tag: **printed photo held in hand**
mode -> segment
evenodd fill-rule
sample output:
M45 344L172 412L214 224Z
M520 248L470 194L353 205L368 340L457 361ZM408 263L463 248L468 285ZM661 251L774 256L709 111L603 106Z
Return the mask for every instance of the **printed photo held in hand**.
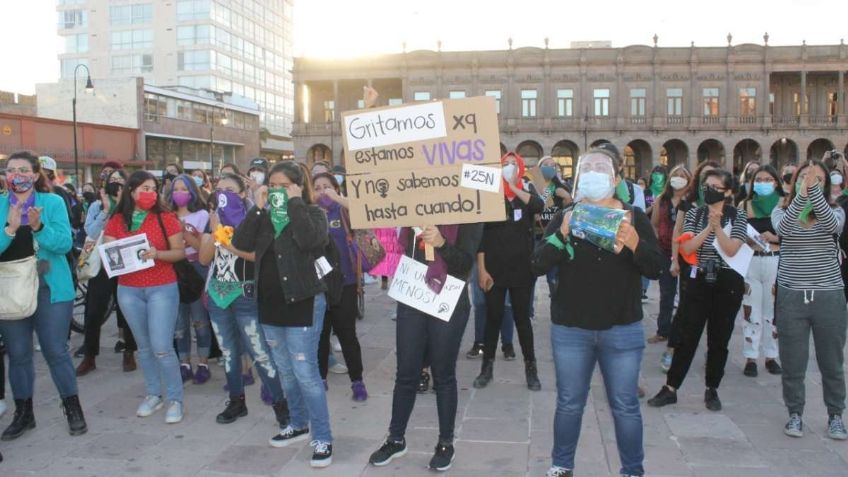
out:
M153 267L155 262L151 259L147 259L145 254L150 248L146 234L142 234L122 239L112 241L106 244L102 244L97 248L103 265L109 278L123 275Z

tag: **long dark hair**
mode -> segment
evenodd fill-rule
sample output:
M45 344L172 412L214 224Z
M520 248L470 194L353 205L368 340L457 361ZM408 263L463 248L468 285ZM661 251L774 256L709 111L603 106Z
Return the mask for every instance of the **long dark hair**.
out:
M187 188L191 196L191 200L187 205L188 212L195 212L206 209L206 204L203 198L200 190L197 186L192 177L186 174L181 174L175 178L167 188L166 201L176 211L176 205L173 201L173 194L175 185L178 180L183 182Z
M340 186L334 175L330 173L318 173L312 177L312 181L313 185L318 179L327 179L331 184L337 193L341 194L340 190Z
M747 205L747 203L755 197L754 184L756 176L762 172L766 172L772 177L775 182L775 190L781 198L786 195L783 190L781 180L775 168L769 164L765 164L760 166L759 170L749 178L748 182L749 186L747 195L743 201L743 204Z
M677 171L683 171L687 177L688 183L683 193L683 198L689 193L689 189L693 186L693 178L692 174L685 165L681 164L672 168L666 176L666 182L663 191L658 198L655 199L656 201L669 200L674 196L674 190L671 186L670 180Z
M813 159L806 161L797 168L792 180L789 194L786 199L784 206L786 209L791 204L797 194L796 189L796 184L801 173L803 171L811 166L818 166L824 173L823 195L828 204L832 207L834 206L829 193L831 184L829 172L824 162L822 161ZM815 211L814 210L808 215L812 218L815 218Z
M293 183L298 185L302 190L302 197L305 202L310 205L314 203L310 174L305 165L302 165L293 161L282 161L275 164L268 173L267 177L270 184L270 177L275 174L280 173L284 175Z
M117 214L121 215L128 230L132 223L132 216L135 209L135 202L132 196L133 192L144 183L150 180L154 181L156 190L159 191L159 183L155 176L146 171L141 170L132 173L127 180L122 190L121 197L117 205L112 213L113 216ZM160 214L169 210L162 203L160 196L156 202L151 208L149 212Z
M12 160L25 160L29 162L33 171L36 176L36 179L34 183L33 190L44 193L51 192L51 188L43 171L38 156L29 151L20 151L12 154L6 159L6 167L8 167L8 162Z
M699 197L698 192L702 184L702 177L701 179L702 172L705 167L712 167L715 169L720 169L722 168L721 164L713 160L705 160L698 165L692 175L692 182L689 187L689 190L686 197L686 201L690 203L697 204Z

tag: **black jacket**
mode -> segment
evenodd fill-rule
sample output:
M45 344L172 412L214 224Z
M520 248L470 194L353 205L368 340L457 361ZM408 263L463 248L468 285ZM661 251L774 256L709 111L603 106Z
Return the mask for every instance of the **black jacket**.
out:
M317 275L314 263L317 258L322 256L329 239L326 215L319 207L306 204L300 197L293 197L288 204L289 224L278 237L274 239L274 229L267 211L253 207L235 232L232 241L234 247L245 252L256 252L254 272L257 283L261 275L260 266L263 257L273 245L273 250L277 255L277 265L280 283L288 303L292 303L312 297L327 290Z

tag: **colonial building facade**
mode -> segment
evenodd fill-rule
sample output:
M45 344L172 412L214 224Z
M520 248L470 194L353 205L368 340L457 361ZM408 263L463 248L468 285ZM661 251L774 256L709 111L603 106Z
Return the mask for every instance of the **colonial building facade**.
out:
M750 159L779 165L815 157L835 148L848 153L848 124L845 77L848 66L848 45L769 46L767 33L763 45L747 44L733 45L731 35L725 47L665 47L637 45L619 48L548 49L528 47L495 51L418 51L354 60L294 59L295 115L293 133L296 157L311 162L322 159L339 165L344 163L338 113L360 107L363 85L370 85L380 91L380 105L484 95L497 98L502 150L516 151L534 164L541 156L551 155L561 164L564 176L570 176L578 155L599 142L612 142L625 156L628 177L646 176L653 166L685 164L692 168L705 159L717 160L737 170Z

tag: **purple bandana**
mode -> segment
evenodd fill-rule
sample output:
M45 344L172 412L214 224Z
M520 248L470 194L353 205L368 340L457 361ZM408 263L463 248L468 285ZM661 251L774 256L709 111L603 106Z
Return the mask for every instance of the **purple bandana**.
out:
M33 206L35 201L35 195L33 192L29 197L23 204L21 216L21 225L29 225L29 220L27 212L28 212L29 208ZM14 194L10 194L9 197L10 205L15 205L19 202L17 196Z

